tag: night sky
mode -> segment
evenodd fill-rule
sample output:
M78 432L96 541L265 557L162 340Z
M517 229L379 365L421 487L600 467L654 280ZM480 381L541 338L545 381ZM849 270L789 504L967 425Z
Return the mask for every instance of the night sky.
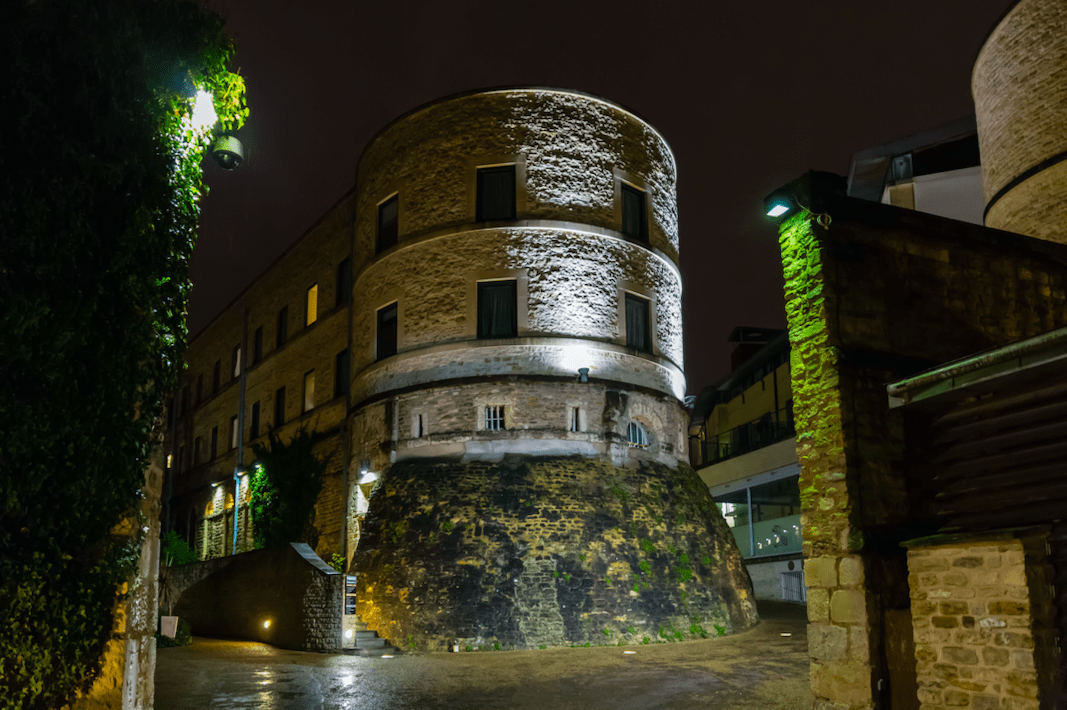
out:
M1012 0L767 0L763 2L565 2L509 3L498 0L374 3L333 0L211 0L207 3L223 15L239 49L235 65L246 79L251 116L239 135L247 149L247 162L231 174L205 162L210 195L204 202L199 241L193 256L189 329L194 335L354 185L357 161L368 140L389 121L420 104L457 92L497 86L530 85L575 89L604 97L636 112L663 133L676 155L684 302L685 367L690 395L722 378L729 370L728 334L734 326L785 327L781 268L775 227L762 217L762 197L811 168L847 174L851 154L973 113L969 76L979 47Z

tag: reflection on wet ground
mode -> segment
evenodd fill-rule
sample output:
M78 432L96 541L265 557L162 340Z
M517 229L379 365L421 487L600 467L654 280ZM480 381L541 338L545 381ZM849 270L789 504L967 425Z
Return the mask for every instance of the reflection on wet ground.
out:
M196 638L192 646L158 651L155 710L205 710L209 708L362 709L419 710L500 708L546 710L553 707L623 710L706 707L719 709L788 710L809 708L807 639L801 613L763 615L765 620L753 630L728 637L700 641L636 646L416 655L407 654L389 659L294 652L257 643Z

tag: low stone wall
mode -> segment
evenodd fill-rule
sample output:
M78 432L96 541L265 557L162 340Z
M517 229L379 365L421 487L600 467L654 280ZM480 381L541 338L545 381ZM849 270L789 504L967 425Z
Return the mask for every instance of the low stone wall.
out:
M342 643L343 576L327 565L304 543L292 543L286 547L255 551L174 569L174 587L178 594L173 613L191 623L193 634L255 640L294 650L340 652Z
M980 536L940 536L912 542L909 546L908 561L919 697L923 710L948 707L981 710L1039 710L1039 695L1047 698L1055 675L1055 638L1048 621L1051 617L1050 579L1042 538L1017 538L1005 533Z
M400 647L424 651L443 650L457 639L462 647L501 649L653 642L659 638L686 639L735 633L758 621L751 589L735 541L704 485L689 466L671 467L647 461L632 469L579 457L542 458L514 457L499 463L401 462L387 469L373 496L352 568L359 576L357 611L368 626Z

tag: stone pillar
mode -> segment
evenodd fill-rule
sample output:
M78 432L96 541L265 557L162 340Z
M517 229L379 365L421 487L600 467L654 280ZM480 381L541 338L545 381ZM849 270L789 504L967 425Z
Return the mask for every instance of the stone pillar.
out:
M780 229L791 349L791 369L797 437L804 538L805 580L808 587L809 645L811 660L811 683L816 708L860 710L874 707L874 668L871 661L870 614L878 614L866 584L865 561L858 553L862 539L858 523L856 471L850 471L846 455L846 414L836 334L832 332L829 303L835 298L834 285L824 276L824 248L818 233L823 231L805 211Z
M1043 536L1019 539L1007 532L984 535L938 536L909 542L908 561L918 685L922 710L940 710L947 707L980 710L1037 710L1042 707L1039 697L1049 698L1055 679L1056 647L1051 621L1050 577Z

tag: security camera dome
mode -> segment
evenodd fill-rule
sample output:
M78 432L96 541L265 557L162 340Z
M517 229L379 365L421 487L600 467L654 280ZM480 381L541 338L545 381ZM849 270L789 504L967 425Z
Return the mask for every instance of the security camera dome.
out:
M243 146L239 140L235 137L230 135L220 135L214 142L210 149L213 157L221 168L225 170L234 170L244 161L244 151Z

